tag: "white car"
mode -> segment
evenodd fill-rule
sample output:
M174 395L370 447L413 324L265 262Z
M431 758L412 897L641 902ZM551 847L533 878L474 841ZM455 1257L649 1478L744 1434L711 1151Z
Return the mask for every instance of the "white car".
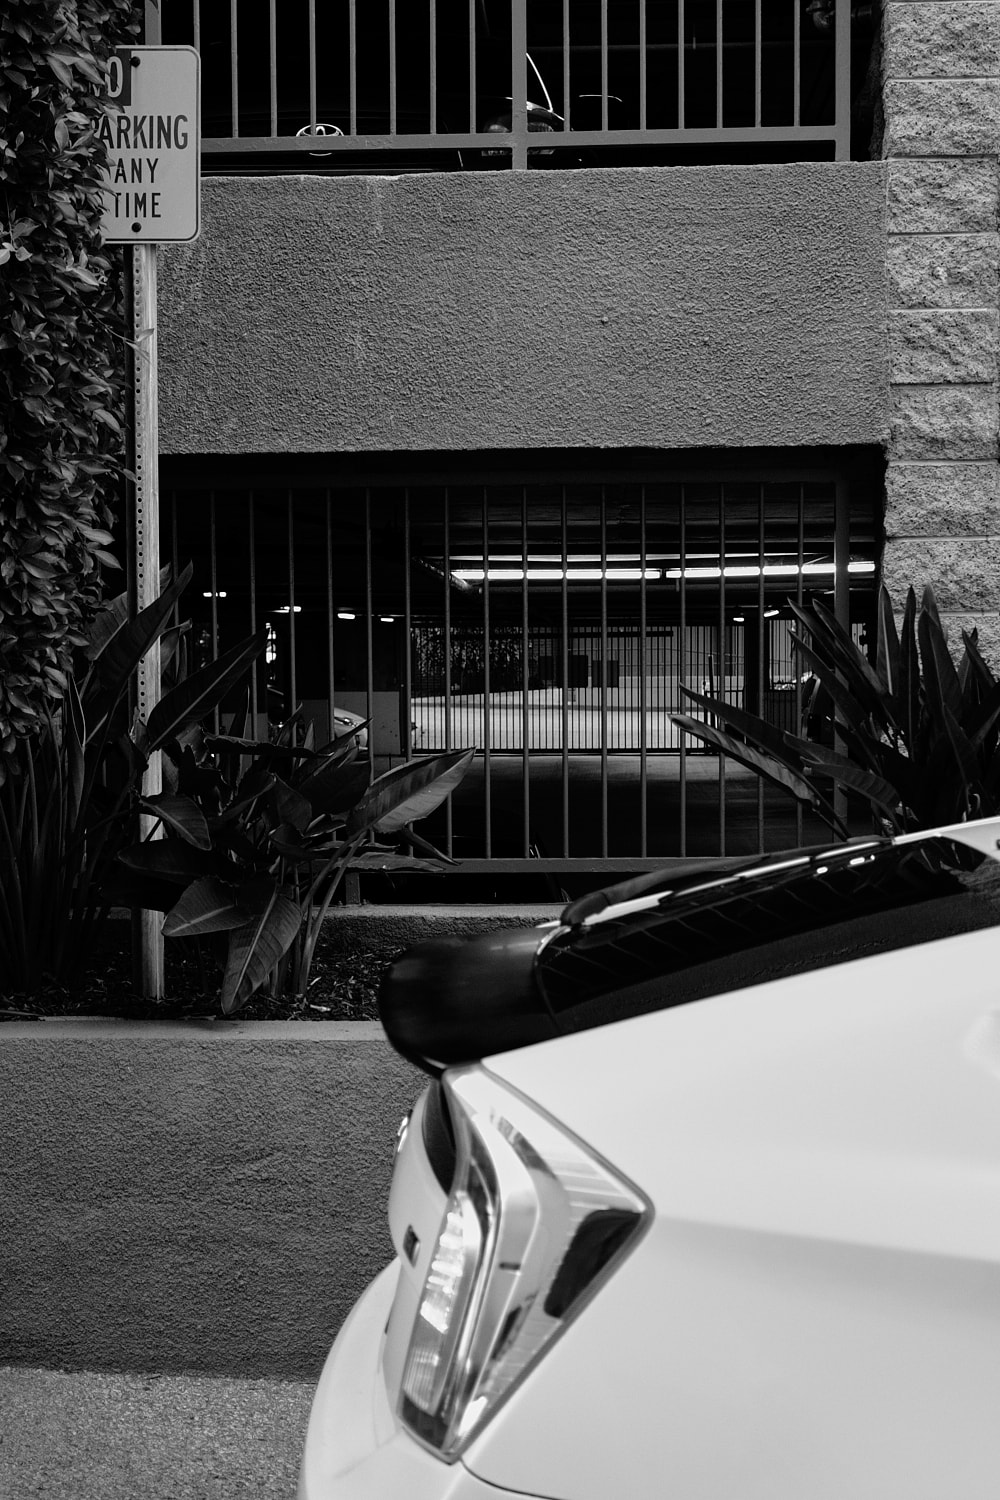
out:
M359 749L364 750L368 745L368 725L371 721L365 719L360 715L342 707L334 706L332 712L332 740L338 740L354 734Z
M401 1129L388 1213L397 1257L363 1294L342 1328L318 1383L301 1468L299 1500L643 1500L994 1500L1000 1490L1000 935L1000 902L987 879L947 874L1000 858L1000 819L891 840L878 838L717 867L690 864L569 905L559 925L421 946L398 960L382 992L382 1019L392 1042L433 1077Z

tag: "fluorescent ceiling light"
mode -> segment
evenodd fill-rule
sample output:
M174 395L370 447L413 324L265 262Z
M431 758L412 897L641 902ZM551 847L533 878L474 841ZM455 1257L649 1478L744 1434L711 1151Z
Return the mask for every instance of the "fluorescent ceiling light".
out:
M272 612L284 614L297 613L295 614L302 612L302 606L298 605L285 605L279 607Z
M347 610L341 610L337 612L337 619L348 621L353 621L356 617L355 613Z
M214 597L218 599L223 599L227 598L227 592L224 590L215 591L214 596L212 591L203 591L202 597L206 599L210 599Z
M724 577L742 577L753 578L760 577L763 570L764 577L797 577L800 573L804 576L834 576L836 569L834 562L804 563L801 567L797 564L765 564L762 570L758 565L727 565L724 570ZM666 580L720 578L720 567L704 567L673 568L664 570L663 576ZM848 574L874 574L876 564L872 561L850 561L847 568Z
M528 581L561 581L564 577L569 581L640 581L644 579L658 581L663 577L662 570L657 568L622 567L610 566L606 568L569 566L565 569L559 567L528 567L526 575L523 566L507 567L489 565L488 582L505 582L522 581L527 576ZM486 575L483 567L456 569L452 575L463 582L482 582Z
M717 579L724 575L718 566L688 566L684 568L622 567L609 563L608 567L550 566L530 566L526 569L520 564L515 566L461 567L452 570L452 577L459 583L489 583L532 582L599 582L603 580L618 582L697 580ZM810 562L800 566L796 563L765 564L762 571L759 565L730 564L725 566L724 578L759 578L762 572L765 577L834 576L836 569L833 562ZM847 570L850 575L874 574L874 561L850 561Z

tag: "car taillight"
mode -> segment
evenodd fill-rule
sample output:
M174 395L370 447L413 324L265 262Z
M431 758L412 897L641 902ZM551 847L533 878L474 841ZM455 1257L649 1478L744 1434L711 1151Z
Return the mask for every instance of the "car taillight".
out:
M445 1459L452 1460L486 1422L632 1244L647 1215L647 1205L636 1189L539 1109L478 1066L445 1075L444 1081L457 1149L455 1177L430 1262L404 1364L399 1415L408 1429Z

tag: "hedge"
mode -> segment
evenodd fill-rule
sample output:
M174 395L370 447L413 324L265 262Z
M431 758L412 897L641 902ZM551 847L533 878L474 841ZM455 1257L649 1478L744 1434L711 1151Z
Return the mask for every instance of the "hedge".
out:
M69 657L102 594L102 568L119 565L110 553L112 513L121 479L124 436L124 342L120 251L101 246L101 179L107 151L98 138L109 52L138 35L132 0L3 0L0 30L0 399L5 409L0 416L0 771L20 740L32 737L64 694Z

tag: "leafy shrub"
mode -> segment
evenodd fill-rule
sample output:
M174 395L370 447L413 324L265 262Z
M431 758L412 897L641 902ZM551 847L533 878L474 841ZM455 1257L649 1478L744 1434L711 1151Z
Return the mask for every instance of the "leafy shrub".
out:
M159 798L143 803L139 790L151 754L196 723L237 683L264 646L264 632L167 689L146 722L129 715L128 690L135 669L155 641L162 639L168 664L174 655L180 629L167 629L175 604L191 575L191 566L148 607L132 617L123 596L106 604L91 624L72 663L61 702L41 708L41 727L33 742L18 741L9 756L9 773L0 790L0 973L5 990L35 992L48 978L64 985L77 981L90 958L111 905L121 897L115 886L118 853L135 840L141 808L163 816Z
M79 0L66 5L28 0L4 0L0 17L0 399L0 781L9 755L23 771L25 758L15 750L18 738L49 732L67 688L70 656L85 640L85 625L102 599L100 564L111 565L111 506L121 465L124 349L120 308L120 255L102 248L100 180L107 155L96 134L104 107L106 62L113 47L128 40L133 29L132 0Z
M471 748L400 765L371 781L371 764L358 743L366 725L358 724L316 751L311 728L294 716L271 741L250 738L248 693L227 735L210 734L197 726L165 745L167 792L142 804L162 817L164 837L132 846L120 855L128 871L131 903L167 912L162 930L167 937L216 939L223 971L220 996L223 1013L235 1012L264 983L275 993L304 993L323 922L347 870L436 872L445 868L444 857L414 833L411 824L437 807L462 779L474 754ZM421 848L428 857L416 857L398 845Z
M816 680L806 736L790 734L722 701L685 689L685 695L716 722L712 723L687 715L671 716L681 728L757 772L818 813L840 835L848 833L826 789L830 782L869 802L877 829L900 834L996 813L1000 807L1000 683L979 652L976 632L962 632L963 650L957 667L950 652L932 589L926 587L918 612L914 589L909 589L899 631L888 592L881 588L878 603L877 650L874 664L819 601L806 608L792 606L802 631L790 633L798 662Z

